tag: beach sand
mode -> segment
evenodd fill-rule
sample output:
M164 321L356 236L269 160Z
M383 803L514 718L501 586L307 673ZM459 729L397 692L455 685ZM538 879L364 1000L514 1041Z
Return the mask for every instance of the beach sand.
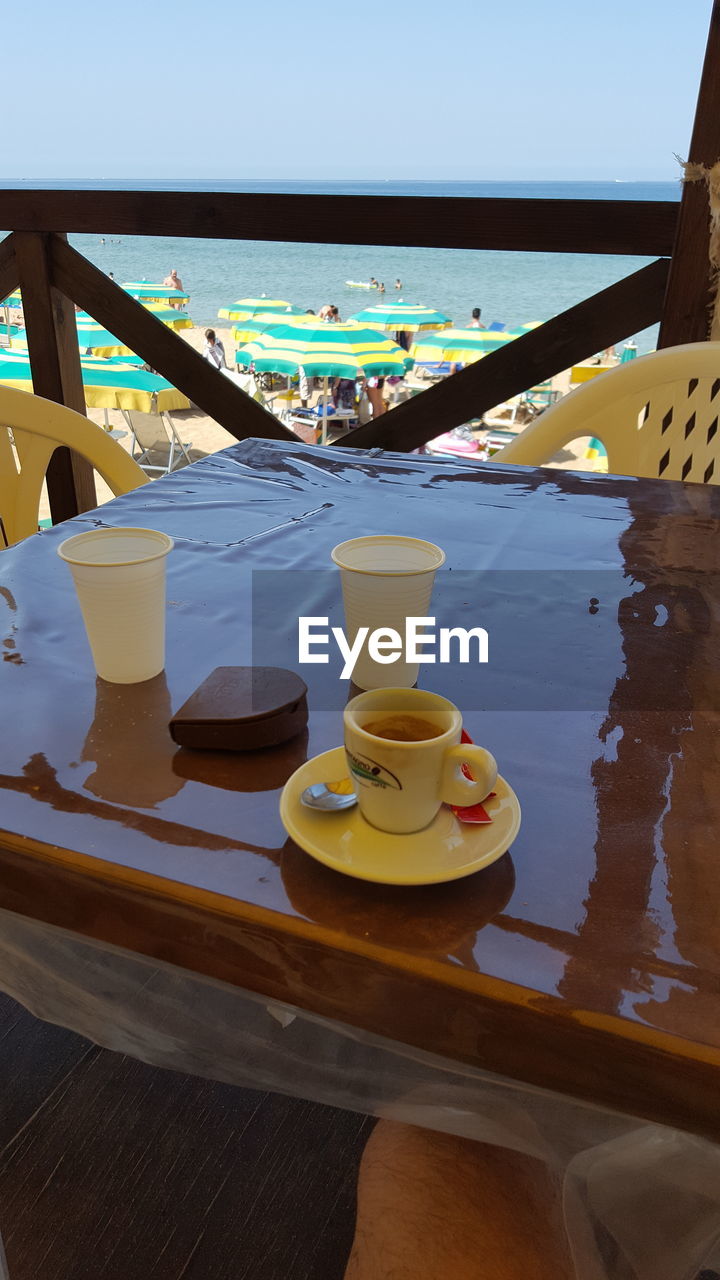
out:
M172 418L183 441L191 445L190 452L193 461L212 453L217 452L236 442L233 436L197 407L173 413ZM588 440L574 442L549 464L565 469L592 470L592 464L584 460ZM122 414L115 410L108 410L108 419L111 428L127 432L118 443L129 452L131 448L131 436ZM179 335L193 346L196 350L201 351L204 343L204 328L196 327L180 331ZM232 339L230 328L224 329L216 328L217 337L223 342L228 363L232 368L235 345ZM96 476L98 506L112 498L112 492L100 477ZM40 511L40 519L47 519L50 514L47 493L43 490ZM100 426L104 425L104 410L90 409L87 415ZM560 375L557 384L564 392L567 388L569 374ZM497 426L501 425L501 418L496 418Z

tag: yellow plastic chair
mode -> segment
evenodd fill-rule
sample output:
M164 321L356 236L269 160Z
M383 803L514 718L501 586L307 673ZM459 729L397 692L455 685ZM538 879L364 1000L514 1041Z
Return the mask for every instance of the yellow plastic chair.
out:
M493 462L541 466L572 441L587 436L597 438L607 450L609 473L720 484L720 343L703 342L664 349L607 370L562 398L522 431L518 437L493 456Z
M88 460L116 495L128 492L148 482L148 478L128 454L97 425L75 411L27 392L0 386L0 547L11 544L37 531L40 499L47 466L56 447L66 445Z

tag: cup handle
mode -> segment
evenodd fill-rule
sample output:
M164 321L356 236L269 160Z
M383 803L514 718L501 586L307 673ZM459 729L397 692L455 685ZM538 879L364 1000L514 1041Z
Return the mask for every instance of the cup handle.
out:
M498 774L496 760L489 751L473 744L459 744L448 749L444 756L441 792L443 801L451 806L467 807L483 801L494 788ZM474 779L467 778L462 771L462 765L467 765Z

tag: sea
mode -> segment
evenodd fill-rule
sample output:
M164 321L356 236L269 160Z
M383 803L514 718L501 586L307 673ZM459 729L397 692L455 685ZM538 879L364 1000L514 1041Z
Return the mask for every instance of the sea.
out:
M71 243L119 283L138 280L161 281L174 266L191 298L189 312L196 325L216 324L218 309L242 297L266 295L316 310L326 302L337 305L344 320L377 300L376 293L348 287L346 280L367 281L373 276L386 284L385 301L400 299L441 309L459 326L468 323L473 307L480 306L485 325L497 320L511 327L549 318L637 270L652 259L626 256L458 250L425 248L146 237L109 237L100 231L95 235L70 235ZM614 200L680 200L680 182L426 181L174 180L0 180L0 209L2 188L36 189L202 191L369 195L489 197ZM635 340L640 354L656 346L657 326L622 338ZM401 291L393 288L397 277L403 282Z

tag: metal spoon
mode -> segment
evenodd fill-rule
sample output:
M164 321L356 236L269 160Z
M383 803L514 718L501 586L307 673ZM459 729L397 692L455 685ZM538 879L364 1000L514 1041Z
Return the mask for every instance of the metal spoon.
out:
M357 803L357 795L352 789L352 783L348 777L337 782L326 783L318 782L306 788L301 794L300 800L306 807L327 812L335 812L351 808Z

